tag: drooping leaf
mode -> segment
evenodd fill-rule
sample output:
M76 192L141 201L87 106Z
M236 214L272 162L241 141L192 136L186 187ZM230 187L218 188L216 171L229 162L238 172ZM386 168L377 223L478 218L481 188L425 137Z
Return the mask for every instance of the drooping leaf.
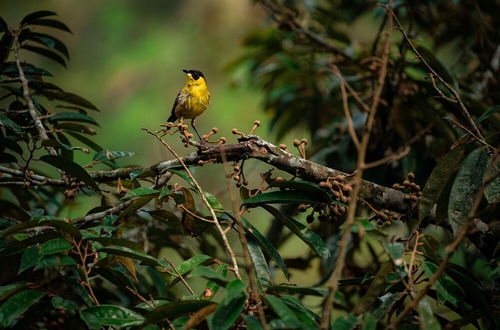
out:
M24 313L34 304L40 300L46 293L40 290L31 289L27 289L16 294L12 296L5 302L0 306L0 327L7 327Z
M93 306L80 310L80 316L82 320L84 320L88 327L92 329L99 329L105 326L117 327L122 328L141 325L144 320L143 316L131 310L121 306L111 305L101 305L97 306Z
M297 298L291 296L285 295L280 295L281 300L287 304L291 309L295 311L296 314L300 321L312 328L317 328L319 324L317 324L320 320L320 316L304 306L302 302Z
M243 310L245 302L247 298L246 294L244 292L245 285L241 280L237 279L229 283L226 288L226 294L221 302L217 307L211 320L211 328L223 330L229 329L238 318Z
M49 121L54 122L64 121L77 122L84 122L89 123L95 125L99 126L98 125L97 121L93 118L87 115L79 113L69 112L62 112L51 115L49 118Z
M104 252L120 256L123 256L139 260L145 264L153 266L162 266L162 263L157 259L149 255L139 251L134 250L130 248L123 246L109 246L98 249L98 252Z
M42 255L48 255L61 252L64 252L70 249L72 246L69 242L61 238L56 238L46 242L40 246L39 253Z
M123 273L115 269L102 267L99 267L93 271L97 274L101 276L112 283L119 288L126 292L128 291L127 287L132 288L130 289L135 289L136 287L133 281Z
M268 205L263 204L259 205L265 209L286 226L305 243L311 247L321 258L326 259L330 257L330 252L324 241L316 234L306 226L295 220L287 215Z
M72 32L67 25L57 20L53 19L44 18L40 18L40 19L31 20L30 25L36 25L50 27L54 28L71 33L73 33Z
M206 300L185 300L187 301L182 301L170 303L160 306L147 314L146 315L146 319L144 325L155 324L165 319L171 319L180 316L196 312L202 308L216 303Z
M420 301L418 305L419 320L420 320L421 329L436 330L441 330L441 327L439 323L434 317L432 308L428 300L424 296Z
M89 101L82 97L73 93L67 92L63 92L55 90L44 90L39 92L49 99L53 99L66 102L72 104L88 109L92 110L99 111L97 107ZM22 47L26 48L27 46Z
M65 67L66 67L66 63L63 57L62 57L58 54L55 52L48 49L36 46L28 45L24 45L20 48L28 50L43 56L52 60L60 64Z
M224 211L224 207L222 205L217 199L214 195L208 192L203 192L204 195L210 205L214 210L222 212Z
M50 155L45 155L41 157L40 156L40 160L58 168L77 178L82 180L97 191L99 191L99 188L95 182L84 168L77 164L73 162L58 156Z
M478 192L482 184L483 177L488 161L488 156L484 150L480 149L476 149L468 155L462 163L453 183L451 190L448 206L448 221L452 228L455 235L456 235L468 219L471 208Z
M34 21L41 18L49 16L53 16L57 15L57 13L52 11L45 10L41 10L29 14L24 17L21 21L20 23L23 25L25 24L29 24Z
M272 285L271 275L265 258L259 246L255 240L251 236L247 235L247 243L248 249L257 277L257 282L261 291L268 287Z
M242 219L243 226L245 227L247 234L252 235L256 242L260 244L261 248L275 261L277 265L283 272L288 280L290 277L290 275L283 259L272 243L263 235L249 222L245 219Z
M134 198L132 204L128 206L125 210L121 212L117 220L116 221L120 220L127 217L131 215L155 198L155 195L147 195L143 196Z
M427 216L432 208L437 202L447 183L457 170L464 153L465 149L464 147L459 147L452 150L439 159L435 167L427 180L422 193L422 197L419 203L419 222L426 216Z
M56 50L63 54L67 58L69 59L69 53L67 48L63 42L56 38L47 34L35 32L31 31L27 33L22 33L19 37L20 42L27 41L31 41L36 42L45 46L51 49ZM22 30L25 31L30 31L28 30Z

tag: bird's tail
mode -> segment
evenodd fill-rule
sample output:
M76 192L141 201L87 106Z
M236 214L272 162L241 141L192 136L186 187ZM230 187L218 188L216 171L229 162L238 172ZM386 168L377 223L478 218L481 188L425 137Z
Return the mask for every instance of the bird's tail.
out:
M167 122L172 122L172 123L176 121L177 119L176 115L173 112L167 120ZM171 128L167 127L167 131L168 130Z

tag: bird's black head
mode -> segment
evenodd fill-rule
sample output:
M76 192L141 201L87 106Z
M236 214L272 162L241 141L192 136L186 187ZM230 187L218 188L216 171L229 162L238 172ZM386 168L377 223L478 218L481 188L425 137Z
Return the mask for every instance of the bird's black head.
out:
M203 77L205 80L205 78L202 72L201 71L193 70L189 70L183 69L182 71L186 73L187 74L191 74L194 80L198 80L200 78L198 77Z

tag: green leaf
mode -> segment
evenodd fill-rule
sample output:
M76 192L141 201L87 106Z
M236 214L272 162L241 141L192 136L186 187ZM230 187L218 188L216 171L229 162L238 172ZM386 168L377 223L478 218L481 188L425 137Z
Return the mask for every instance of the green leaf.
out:
M25 281L18 281L20 282L16 282L8 284L4 286L0 286L0 300L2 300L4 299L13 292L17 291L17 290L22 288L25 287L26 283Z
M103 150L103 148L99 145L93 141L84 136L77 133L71 131L67 131L67 135L68 134L95 151L98 152Z
M488 176L493 177L493 181L487 183L485 189L484 194L489 204L495 204L500 202L500 163L497 162L494 167L491 171L491 174L485 173L484 182L489 180ZM494 156L489 156L492 157Z
M21 25L28 24L29 24L37 19L44 17L58 15L55 12L46 10L41 10L29 14L24 17L21 21Z
M209 261L213 262L213 257L211 257L207 255L197 255L187 260L182 263L177 267L176 268L178 272L182 275L184 275L190 272L194 269L200 265ZM171 277L171 282L168 284L167 289L174 286L176 284L181 280L177 277L173 278Z
M52 60L60 64L65 67L66 67L66 63L64 59L58 54L55 52L45 48L29 45L24 45L20 48L28 50L43 56ZM44 90L43 94L46 94L44 93L49 91L45 91Z
M459 147L452 150L439 159L436 166L432 171L428 179L427 180L422 193L422 197L419 203L419 212L418 216L419 222L426 217L439 199L447 183L457 170L464 153L465 149L464 147Z
M500 105L496 105L494 106L483 113L476 121L477 124L481 123L483 121L495 113L500 112Z
M60 112L62 113L57 113L50 116L49 119L50 122L66 121L75 122L84 122L96 125L98 126L98 125L97 121L93 118L87 115L79 113L69 112Z
M119 288L126 292L128 291L127 287L132 288L130 289L135 289L136 287L133 281L127 276L123 273L117 270L110 268L98 267L100 268L94 269L95 273L101 276Z
M298 180L291 181L276 181L269 185L272 187L276 187L293 190L306 192L315 195L320 199L324 199L325 203L331 201L330 195L316 184L308 181Z
M40 300L46 293L40 290L29 289L20 292L12 296L5 302L0 306L0 327L7 327L24 313L34 304Z
M73 162L58 156L50 155L45 155L41 157L40 156L40 160L58 168L79 179L83 181L93 188L97 191L99 191L99 188L95 182L84 168L77 164Z
M98 242L104 245L109 246L109 245L120 246L128 247L128 248L142 252L144 252L143 247L141 244L122 238L108 237L103 237L97 236L99 237L89 237L84 239L86 240L96 242Z
M39 251L40 255L48 255L69 250L72 246L69 242L61 238L57 238L48 241L41 245Z
M267 291L268 292L270 293L283 294L283 293L290 294L309 295L322 297L326 296L327 292L325 289L313 287L304 287L289 285L273 285L275 286L270 286Z
M69 312L73 312L77 307L77 303L71 300L66 300L63 298L59 296L56 296L52 297L51 302L52 306L57 309L62 309Z
M144 325L152 324L156 324L160 322L165 319L171 319L180 316L196 312L202 308L215 303L207 300L187 300L183 301L170 303L160 306L147 314L146 315L146 319Z
M247 298L246 294L244 292L245 285L241 280L237 279L229 283L226 288L226 294L221 302L217 307L211 320L211 329L218 329L222 330L229 329L239 317L244 308L244 305Z
M0 163L13 163L17 162L17 158L11 154L3 152L0 152Z
M74 132L92 135L96 135L96 131L93 128L89 127L79 124L75 123L66 122L64 123L59 123L54 126L54 128L70 133L70 132Z
M383 242L384 247L387 252L393 261L396 265L401 265L403 260L402 260L405 250L403 243L399 242L395 242L391 243Z
M421 328L421 329L432 330L441 330L441 327L439 322L434 318L433 314L434 314L431 306L428 300L424 296L420 301L418 305L418 311Z
M155 198L155 195L145 195L147 196L138 197L133 200L132 204L128 206L125 210L121 212L117 220L116 221L120 220L127 217L131 215Z
M255 316L243 315L242 316L246 324L246 329L251 330L261 330L263 329L259 321Z
M341 316L337 318L334 322L332 326L332 329L345 330L349 330L354 329L358 321L356 316L352 314L346 314L348 315Z
M139 251L134 250L130 248L123 246L109 246L98 249L98 252L104 252L112 254L117 255L123 256L139 260L145 264L153 266L162 266L162 263L157 259L151 256Z
M35 270L52 267L66 266L70 266L78 264L77 263L73 258L67 255L61 254L51 254L53 255L40 256L36 265Z
M224 212L224 208L214 195L208 192L203 192L204 195L210 205L213 209L217 211Z
M33 228L40 226L51 226L57 228L74 236L81 239L81 233L71 224L59 218L50 216L41 216L39 217L33 217L32 219L19 223L12 227L0 232L0 238L16 233L24 229Z
M285 295L280 295L280 297L291 309L295 311L296 315L299 319L299 320L307 325L312 328L317 328L318 326L317 322L321 321L320 320L320 316L310 310L304 306L300 300L294 297Z
M372 312L373 315L376 320L382 319L383 317L387 315L387 313L392 306L397 302L401 295L400 293L387 293L382 296L381 296L377 299L381 302L380 303L377 308L375 308Z
M57 20L51 19L37 19L30 22L30 25L34 25L45 26L55 28L64 31L72 33L72 32L67 25Z
M444 299L448 301L455 306L459 303L463 301L465 295L463 290L458 283L445 273L443 273L438 279L434 286L437 290L439 295ZM426 274L430 279L437 270L438 266L432 262L428 261L424 261L424 270Z
M277 203L282 204L286 203L297 204L309 203L313 204L322 203L329 203L342 204L335 201L326 200L320 195L315 196L315 195L305 191L289 190L285 191L276 191L258 194L247 199L243 202L244 205L255 204L275 204Z
M27 40L31 41L36 42L45 46L50 49L56 50L63 54L69 60L69 53L67 48L63 42L56 38L52 36L43 33L33 32L31 31L28 33L22 33L19 38L21 42ZM28 31L30 30L22 30L24 31Z
M97 107L89 101L82 97L73 93L67 92L63 92L55 90L46 90L39 92L43 95L49 99L53 99L66 102L75 105L83 107L92 110L99 111ZM26 46L22 47L26 49Z
M93 306L80 310L80 316L82 320L84 320L88 327L92 329L98 329L104 326L109 326L122 328L141 325L145 319L143 316L133 311L121 306L109 305L101 305L97 306Z
M141 187L139 188L138 188L128 191L127 196L131 198L134 197L150 195L156 195L160 193L160 191L153 189L152 189L145 187Z
M330 252L324 241L316 234L306 226L285 214L270 206L265 204L259 205L265 209L286 226L305 243L311 247L322 259L326 259L330 257Z
M377 321L372 313L368 312L365 312L363 316L363 321L361 330L376 330L377 326Z
M263 290L268 287L272 285L271 275L265 258L259 246L256 242L251 236L247 235L247 244L249 253L256 272L257 278L257 282L260 290Z
M11 129L17 134L23 134L25 133L24 130L13 121L3 114L0 113L0 125Z
M370 309L371 306L373 306L379 296L385 292L387 287L387 279L393 270L393 265L391 261L386 261L381 263L380 267L377 272L370 284L366 292L358 302L352 311L355 314L360 314ZM399 255L399 252L396 253Z
M277 297L270 295L265 295L263 298L264 300L279 317L284 324L288 328L294 328L303 329L307 328L303 323L299 321L294 312L288 306L284 301Z
M194 183L187 173L186 173L183 171L172 169L168 169L168 171L177 175L184 179L187 182L192 186L194 187Z
M446 66L434 56L435 53L428 49L422 46L417 46L417 49L420 54L433 69L447 82L457 87L457 82Z
M283 272L289 281L290 276L289 272L285 263L281 256L276 249L272 243L249 222L245 219L242 219L243 226L244 226L247 234L252 236L255 240L268 255L275 261L277 265Z
M11 139L7 138L0 137L0 146L7 148L15 152L20 155L24 154L23 153L23 151L21 147L18 143L18 142Z
M478 192L482 184L483 177L488 161L488 155L483 149L476 149L469 154L462 163L462 164L456 176L452 186L448 206L448 221L452 228L455 235L459 232L468 219L471 208Z

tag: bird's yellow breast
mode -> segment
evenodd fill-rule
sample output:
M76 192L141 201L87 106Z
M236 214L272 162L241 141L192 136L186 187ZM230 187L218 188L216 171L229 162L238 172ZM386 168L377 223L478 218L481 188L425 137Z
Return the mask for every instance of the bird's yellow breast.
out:
M183 89L179 95L179 103L175 110L175 113L178 118L182 117L186 119L194 118L198 116L204 112L207 108L210 100L210 94L205 81L196 84L192 84L188 83ZM198 79L201 80L202 78Z

